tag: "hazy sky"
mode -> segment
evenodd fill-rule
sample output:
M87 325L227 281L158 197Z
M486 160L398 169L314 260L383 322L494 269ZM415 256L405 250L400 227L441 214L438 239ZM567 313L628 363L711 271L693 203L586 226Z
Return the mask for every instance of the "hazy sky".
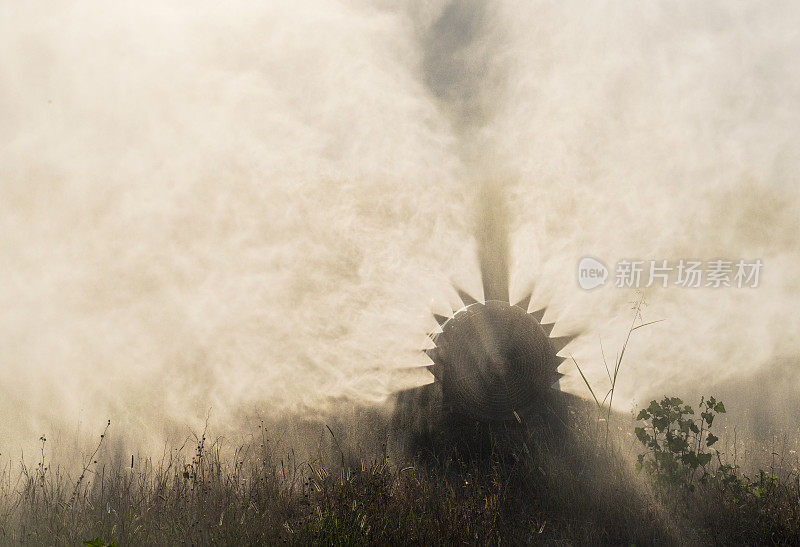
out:
M592 254L612 266L618 259L763 259L764 268L759 289L650 289L644 319L666 321L636 332L627 352L616 402L624 409L640 398L681 385L762 372L777 359L795 359L800 346L797 172L800 165L800 6L795 2L404 2L318 1L224 2L61 2L0 0L0 425L0 453L53 429L94 433L110 416L119 428L156 442L173 429L196 424L211 410L222 424L252 409L321 404L331 395L381 402L397 383L393 368L427 361L418 351L435 322L429 312L447 313L458 301L450 281L482 295L475 239L475 197L487 180L507 201L512 299L536 282L535 302L551 303L547 319L560 320L554 335L580 328L586 333L569 348L597 384L604 378L599 339L612 359L626 333L634 292L606 286L588 293L578 288L574 272L579 258ZM583 394L579 376L565 363L564 389Z

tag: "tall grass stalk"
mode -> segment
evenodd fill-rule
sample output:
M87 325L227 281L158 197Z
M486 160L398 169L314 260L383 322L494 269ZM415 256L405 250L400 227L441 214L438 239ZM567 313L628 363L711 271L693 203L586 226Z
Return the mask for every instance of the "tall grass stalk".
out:
M570 354L571 359L575 365L583 381L587 387L598 409L605 414L606 429L605 434L607 449L608 443L613 400L616 386L624 355L633 332L643 327L663 321L663 319L647 322L643 322L642 315L642 308L647 304L643 293L639 293L638 297L633 306L633 317L624 342L616 357L612 373L607 362L601 339L600 344L603 363L609 379L609 388L600 402L593 388L574 356Z

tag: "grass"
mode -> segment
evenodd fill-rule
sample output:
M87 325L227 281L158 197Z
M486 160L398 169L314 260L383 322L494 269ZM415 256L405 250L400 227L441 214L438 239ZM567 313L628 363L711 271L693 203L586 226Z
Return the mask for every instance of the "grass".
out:
M171 456L156 463L146 459L133 468L92 459L77 479L49 468L45 459L34 469L23 467L18 488L4 487L0 500L0 543L76 544L95 539L120 545L181 543L358 545L363 544L413 544L569 542L623 542L631 538L641 542L673 540L659 504L653 504L646 491L631 480L630 468L617 459L590 458L571 449L569 454L551 454L552 447L526 437L526 450L495 450L481 462L441 452L437 464L421 465L418 460L392 462L386 455L344 462L346 447L330 461L296 461L290 452L281 458L263 441L239 448L231 459L223 456L222 441L210 442L204 434L196 441L195 454L189 459ZM270 433L261 429L259 439Z
M480 459L454 449L437 449L435 458L394 459L388 454L372 454L358 460L356 446L349 446L323 427L335 449L332 456L300 460L290 450L280 454L270 445L268 428L260 428L251 444L242 446L226 457L224 441L199 434L192 454L171 451L162 459L112 464L93 455L77 478L50 467L43 447L41 461L34 467L22 467L16 487L7 475L0 493L0 544L78 544L93 540L120 545L173 543L365 545L370 544L588 544L797 543L800 539L800 488L796 475L763 473L732 484L705 482L689 495L657 491L644 476L634 476L635 442L631 435L634 420L619 415L607 448L605 410L574 398L569 404L570 426L559 435L521 428L494 436ZM375 423L377 431L389 426Z

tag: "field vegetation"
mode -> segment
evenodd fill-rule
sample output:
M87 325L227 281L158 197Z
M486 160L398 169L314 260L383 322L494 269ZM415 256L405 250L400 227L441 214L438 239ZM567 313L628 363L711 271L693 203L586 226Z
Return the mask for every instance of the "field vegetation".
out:
M722 402L707 397L697 409L672 396L646 406L634 419L605 412L590 403L571 407L569 428L562 436L543 438L541 431L489 432L491 451L479 455L459 453L457 447L399 462L387 454L359 459L357 446L341 446L333 437L339 456L298 461L291 453L277 454L268 441L270 432L261 428L252 445L239 447L232 457L223 456L223 442L198 435L192 454L175 453L162 460L110 465L91 453L78 477L51 468L47 458L47 439L42 437L41 460L34 466L22 465L13 481L7 467L0 504L0 542L7 544L209 544L318 544L322 545L490 543L716 544L797 544L800 540L800 485L796 467L780 473L771 468L748 475L728 459L714 430L714 418L726 410ZM608 429L609 415L615 424Z

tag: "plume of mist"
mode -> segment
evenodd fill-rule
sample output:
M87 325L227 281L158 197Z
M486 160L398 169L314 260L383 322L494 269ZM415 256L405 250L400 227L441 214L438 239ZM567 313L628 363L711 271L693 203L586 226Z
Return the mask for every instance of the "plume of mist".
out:
M482 278L484 299L489 300L509 301L509 234L508 229L509 211L502 191L502 187L486 184L478 194L477 217L476 227L477 253Z
M495 43L490 35L493 23L485 3L478 0L447 2L433 23L428 26L422 36L423 60L423 81L436 99L440 109L450 121L453 133L458 137L457 149L462 165L460 176L467 187L472 189L474 196L471 206L474 223L472 228L477 247L477 255L482 281L484 299L509 301L509 213L506 203L509 181L498 178L504 169L492 163L491 144L481 137L481 130L492 118L495 108L492 100L497 98L491 82L501 80L503 76L492 63Z
M73 1L56 4L33 0L0 5L0 315L0 453L51 430L81 438L110 419L147 448L202 424L210 408L217 423L232 424L254 409L326 408L330 397L377 403L394 390L391 369L426 361L417 351L434 322L429 313L458 305L450 279L480 295L480 271L491 272L487 294L511 293L512 300L535 280L534 302L550 304L546 320L560 320L554 335L581 325L587 334L570 348L594 383L605 376L598 337L611 352L621 344L629 318L630 292L610 287L584 293L574 283L577 261L589 253L612 265L617 259L761 258L765 264L759 289L649 289L647 318L668 320L635 334L614 402L622 406L677 384L753 374L780 357L797 358L798 172L800 9L792 2L618 3L587 5L582 2L412 2L402 7L358 1L187 3ZM574 374L561 380L567 390L582 389Z

